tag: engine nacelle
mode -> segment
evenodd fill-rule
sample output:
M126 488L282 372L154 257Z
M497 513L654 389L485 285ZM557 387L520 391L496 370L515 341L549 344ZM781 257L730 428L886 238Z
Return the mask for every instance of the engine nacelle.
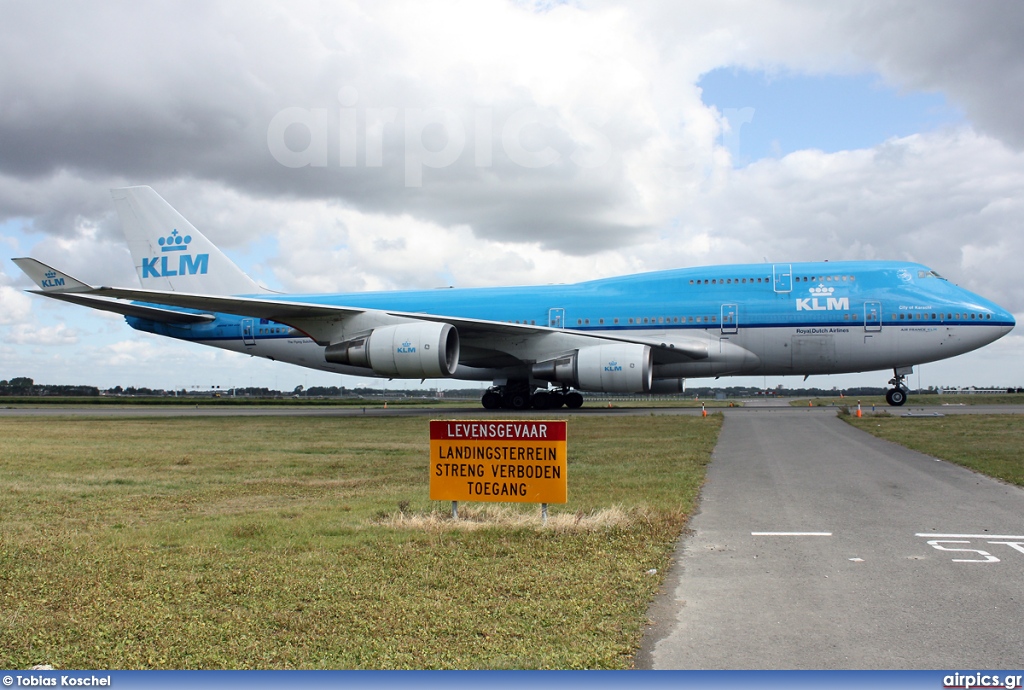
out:
M449 324L422 321L376 328L367 336L329 345L325 350L325 359L329 362L370 369L378 375L399 378L436 378L453 376L458 364L460 348L457 330Z
M676 394L684 392L684 387L685 379L679 378L671 379L656 379L653 381L650 393L655 394Z
M651 390L653 369L651 347L646 345L622 343L584 347L575 353L555 360L535 364L532 369L532 377L578 388L582 390L601 392L645 393Z

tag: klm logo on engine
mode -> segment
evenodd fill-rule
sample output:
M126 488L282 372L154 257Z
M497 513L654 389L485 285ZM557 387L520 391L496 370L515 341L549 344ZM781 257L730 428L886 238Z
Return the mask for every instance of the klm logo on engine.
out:
M812 296L808 298L796 298L796 311L806 310L813 311L838 310L849 310L849 298L845 297L837 298L832 296L835 288L831 287L825 287L822 283L815 287L810 288L809 292Z
M610 361L604 368L604 372L619 372L623 371L623 367L616 361Z
M402 345L395 350L399 354L414 354L417 350L415 346L413 346L411 342L407 341L402 343Z
M168 237L161 237L158 242L161 247L161 256L142 259L142 278L157 277L168 277L190 275L207 275L209 264L209 254L200 254L192 255L188 253L188 247L192 240L191 236L182 236L175 228ZM177 252L177 263L173 260Z
M64 278L58 278L56 272L52 271L45 272L45 277L41 282L41 286L43 289L61 287L65 286L65 282Z

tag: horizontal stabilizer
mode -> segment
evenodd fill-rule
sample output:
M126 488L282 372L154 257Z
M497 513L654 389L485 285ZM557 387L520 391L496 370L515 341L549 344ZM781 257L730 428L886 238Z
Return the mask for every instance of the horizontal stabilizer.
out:
M184 308L270 319L288 324L289 319L325 317L341 318L361 313L366 310L352 308L270 299L197 294L128 288L100 287L92 290L92 294L118 299L139 301L152 304L164 304Z
M35 259L27 258L17 258L11 259L23 272L39 286L40 290L43 294L86 292L93 290L91 286L43 263Z
M217 319L213 314L186 312L113 300L73 293L48 293L40 291L29 291L36 294L40 294L58 300L109 312L130 316L144 318L152 321L177 324L208 323Z

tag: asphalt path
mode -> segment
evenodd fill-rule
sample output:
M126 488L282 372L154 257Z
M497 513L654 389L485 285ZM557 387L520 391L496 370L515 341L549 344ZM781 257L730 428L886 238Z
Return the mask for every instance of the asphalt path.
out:
M697 514L681 542L663 593L648 612L652 622L637 660L639 667L661 669L875 669L1024 668L1024 491L870 436L829 415L763 410L760 414L727 413Z

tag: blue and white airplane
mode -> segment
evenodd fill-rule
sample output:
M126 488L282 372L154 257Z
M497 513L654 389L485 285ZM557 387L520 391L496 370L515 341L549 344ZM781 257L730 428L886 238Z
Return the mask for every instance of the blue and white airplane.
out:
M680 393L685 378L743 375L815 375L893 369L888 404L898 406L907 400L905 381L913 366L966 353L999 339L1016 325L1013 315L994 303L954 285L923 265L907 262L839 262L726 265L652 272L564 285L304 295L277 294L259 286L151 188L142 186L111 191L143 289L92 286L28 257L13 260L39 287L35 294L124 315L134 329L307 367L349 375L413 379L441 378L494 382L482 399L484 408L541 409L582 406L580 391L628 393Z

